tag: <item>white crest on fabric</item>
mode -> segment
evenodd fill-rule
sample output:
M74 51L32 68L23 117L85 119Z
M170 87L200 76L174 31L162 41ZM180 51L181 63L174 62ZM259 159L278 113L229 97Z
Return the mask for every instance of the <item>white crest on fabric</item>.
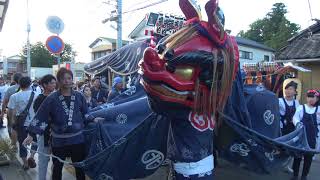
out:
M271 111L272 110L266 110L263 115L263 118L267 125L269 125L273 124L275 116L274 115Z
M243 143L239 144L235 143L237 144L233 144L230 148L230 151L236 153L240 154L239 155L244 157L249 155L250 150L251 151L248 147L247 144Z
M276 150L273 150L271 153L265 152L265 156L270 160L268 161L273 161L274 160L274 156L280 154L280 152Z
M116 118L116 122L120 124L125 124L127 121L127 115L125 114L119 114Z
M146 164L145 169L150 170L158 168L163 162L164 161L164 157L163 153L157 150L147 150L143 155L141 159L141 161L145 166Z
M136 86L132 86L124 92L123 93L129 96L130 96L136 93Z
M254 140L250 139L248 139L247 142L248 142L250 146L257 146L257 144Z
M197 130L201 132L203 132L209 129L209 130L213 131L214 127L214 118L212 117L208 117L201 114L198 114L194 112L190 112L188 118L192 126Z

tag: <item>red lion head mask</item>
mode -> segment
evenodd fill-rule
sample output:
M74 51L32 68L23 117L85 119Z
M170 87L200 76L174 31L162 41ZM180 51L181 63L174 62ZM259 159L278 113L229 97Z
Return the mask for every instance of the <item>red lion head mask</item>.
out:
M140 63L142 76L142 83L149 97L158 99L167 104L174 103L190 108L195 112L210 116L214 115L217 110L222 110L229 94L231 90L231 85L236 73L239 59L237 45L233 37L230 37L223 29L224 18L218 6L216 0L210 0L205 7L208 17L208 22L202 21L200 13L195 6L190 0L180 0L179 5L186 17L187 21L182 29L166 38L160 40L156 48L147 48L144 53L143 61Z

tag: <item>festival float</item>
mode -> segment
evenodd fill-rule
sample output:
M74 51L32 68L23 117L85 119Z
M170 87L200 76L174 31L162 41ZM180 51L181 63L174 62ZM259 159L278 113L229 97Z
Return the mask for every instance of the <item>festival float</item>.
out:
M285 79L297 77L293 74L300 70L295 67L278 65L274 63L250 64L245 65L244 72L240 71L237 45L233 37L227 34L223 29L224 21L223 13L218 7L216 0L209 0L205 9L208 16L208 22L202 21L196 4L187 0L180 0L179 4L185 17L181 19L174 18L170 26L172 31L160 29L169 27L160 23L172 18L164 15L152 16L153 23L148 24L155 28L152 37L128 45L85 66L85 71L90 74L98 74L108 69L121 75L130 76L130 88L111 102L100 106L94 109L87 115L88 120L99 117L105 119L96 124L90 124L85 131L88 147L88 155L85 160L72 165L82 167L91 179L110 179L121 180L147 177L152 174L169 158L177 175L181 172L178 167L180 162L186 163L201 162L209 160L210 164L205 172L198 173L212 178L214 170L214 159L223 159L237 166L256 173L265 174L270 174L286 166L290 157L299 156L306 153L315 154L320 153L309 147L304 127L300 126L293 132L285 136L281 136L278 100ZM182 26L174 21L185 21ZM195 175L186 173L186 177Z

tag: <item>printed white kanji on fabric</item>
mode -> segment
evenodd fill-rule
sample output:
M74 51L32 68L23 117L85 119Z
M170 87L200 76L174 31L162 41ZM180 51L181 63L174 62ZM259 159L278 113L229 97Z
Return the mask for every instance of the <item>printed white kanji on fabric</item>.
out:
M164 157L163 153L157 150L147 150L143 155L141 159L141 162L145 165L145 169L149 170L158 168L163 162L165 160Z
M237 144L239 143L237 143L233 144L230 148L230 151L236 153L240 154L239 155L244 157L249 155L250 150L251 151L247 145L243 143Z

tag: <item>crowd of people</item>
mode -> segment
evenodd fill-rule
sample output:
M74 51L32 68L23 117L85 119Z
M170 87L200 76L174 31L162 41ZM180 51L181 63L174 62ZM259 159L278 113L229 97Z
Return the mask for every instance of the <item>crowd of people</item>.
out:
M284 93L284 97L279 99L279 106L281 118L280 125L282 131L282 135L288 134L294 131L298 127L302 125L306 128L307 138L308 143L311 148L316 149L320 149L320 106L320 92L316 90L311 89L306 92L306 104L300 105L299 101L296 99L297 93L298 84L294 81L290 81L285 87ZM303 157L304 162L301 176L301 180L306 180L309 173L313 158L313 155L305 154ZM294 157L292 168L290 167L291 163L287 168L288 171L293 173L292 180L298 180L300 168L300 164L302 160L302 157Z
M2 108L0 120L0 124L2 128L6 127L3 124L3 117L7 113L7 125L8 131L12 146L14 150L19 150L19 155L23 162L23 169L27 170L30 168L38 168L38 180L46 180L48 165L50 157L39 154L37 163L35 160L35 151L38 151L56 156L63 160L70 157L73 162L83 161L86 156L83 131L85 125L89 123L85 118L85 114L91 109L97 106L111 101L124 90L123 79L120 77L115 77L110 91L102 86L100 78L95 78L89 83L84 83L79 87L75 87L72 71L65 68L60 68L56 76L50 74L43 76L39 81L33 81L27 76L23 76L17 72L13 77L13 82L10 87L4 83L4 79L0 77L0 95L2 103ZM52 179L57 180L62 179L62 173L63 163L56 158L52 158L53 165L52 170ZM81 168L75 168L76 172L76 176L78 180L85 180L85 175ZM26 150L28 145L31 145L31 151Z

